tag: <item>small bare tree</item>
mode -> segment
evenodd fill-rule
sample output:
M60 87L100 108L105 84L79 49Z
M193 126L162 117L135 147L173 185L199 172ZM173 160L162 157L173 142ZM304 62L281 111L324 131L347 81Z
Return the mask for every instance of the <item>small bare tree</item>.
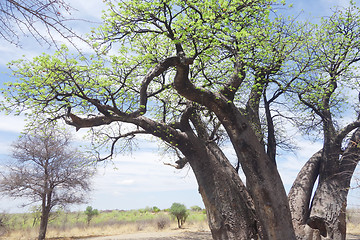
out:
M78 204L86 202L85 193L90 191L90 179L94 172L91 163L84 155L70 145L71 136L65 131L60 130L52 126L46 126L30 131L22 136L12 145L14 161L1 173L0 184L0 190L3 194L13 198L26 198L30 200L29 204L41 202L41 210L40 227L38 239L40 240L45 239L46 231L50 213L54 206L73 204Z

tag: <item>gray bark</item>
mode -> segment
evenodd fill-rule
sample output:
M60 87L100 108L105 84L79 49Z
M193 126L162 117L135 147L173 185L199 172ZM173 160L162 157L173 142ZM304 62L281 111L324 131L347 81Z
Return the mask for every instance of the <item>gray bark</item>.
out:
M46 236L47 228L50 214L51 208L51 192L44 195L42 201L42 210L40 220L40 226L39 231L38 240L44 240Z
M182 95L188 99L196 102L206 107L215 113L225 128L229 136L243 170L247 178L249 192L254 202L256 214L259 218L259 222L263 232L263 239L286 239L288 240L295 239L295 235L291 220L291 216L287 196L282 182L275 164L266 153L264 147L259 141L247 120L233 103L220 94L209 92L204 89L198 89L188 80L189 67L182 64L177 64L177 73L174 80L175 89Z
M199 186L199 190L206 208L209 225L214 240L220 240L257 239L258 235L258 224L255 215L253 202L246 188L242 182L238 174L225 156L215 143L206 143L197 139L193 139L191 144L192 148L188 148L183 151L195 174Z
M309 207L311 199L312 191L316 180L319 173L319 168L321 159L322 151L319 151L313 155L303 167L298 174L290 191L288 195L290 210L292 214L292 220L296 236L298 240L307 240L312 239L312 232L308 228L306 224L310 213Z
M323 150L318 152L312 156L299 173L289 194L289 200L293 223L297 239L306 240L325 239L342 240L346 240L346 216L347 196L350 185L351 178L359 160L360 152L358 145L360 138L360 130L358 129L353 134L349 145L343 153L335 154L324 156ZM311 201L311 196L315 181L319 176L319 182L315 193Z

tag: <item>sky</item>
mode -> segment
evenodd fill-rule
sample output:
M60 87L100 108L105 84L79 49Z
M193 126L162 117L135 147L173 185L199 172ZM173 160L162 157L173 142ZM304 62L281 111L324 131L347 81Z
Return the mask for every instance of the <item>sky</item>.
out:
M179 171L162 163L167 162L174 162L174 156L160 154L158 144L153 141L141 140L138 145L137 149L130 154L117 156L111 161L99 165L98 170L93 180L93 190L89 195L89 202L84 205L74 206L70 209L82 211L89 205L100 210L113 209L135 209L156 206L161 209L168 208L175 202L184 203L188 208L195 205L204 207L192 169L188 167ZM294 154L284 154L279 157L278 166L282 179L288 191L298 172L309 157L321 148L321 143L311 141L296 135L294 140L298 143L299 150ZM50 52L54 50L46 46L42 46L30 38L26 38L21 41L22 47L20 48L10 44L0 39L0 84L12 80L6 66L9 61L18 59L25 55L30 58L45 52ZM91 27L96 26L101 22L101 11L106 8L102 0L71 0L70 5L79 10L73 13L72 18L86 19L90 22L80 22L73 26L75 30L82 33L89 32ZM23 116L6 116L0 112L0 164L9 159L11 143L17 139L25 124ZM330 8L337 5L346 6L348 1L341 0L314 0L296 1L287 1L294 4L292 11L298 13L303 10L301 18L311 19L330 14ZM27 201L23 199L15 200L0 196L0 212L25 212L29 209L20 206ZM360 193L352 190L349 195L349 206L360 207ZM225 150L230 160L235 160L235 156L230 147ZM78 132L73 131L79 142L86 130L82 129ZM80 48L87 51L86 45L79 43ZM360 173L356 174L360 179Z

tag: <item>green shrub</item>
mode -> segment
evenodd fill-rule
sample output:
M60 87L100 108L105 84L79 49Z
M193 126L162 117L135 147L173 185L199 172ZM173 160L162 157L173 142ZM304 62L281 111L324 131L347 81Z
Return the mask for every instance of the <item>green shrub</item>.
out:
M175 217L176 217L178 223L178 227L181 228L181 226L185 223L186 219L187 218L189 214L185 206L185 205L178 203L173 203L170 209L170 213Z
M193 211L197 212L202 211L202 208L198 206L194 206L190 207L191 211Z
M97 209L94 209L90 206L88 206L85 211L85 213L87 217L87 223L89 226L90 222L94 216L99 215L99 213Z
M154 213L157 213L161 211L158 207L154 206L152 209L153 214Z

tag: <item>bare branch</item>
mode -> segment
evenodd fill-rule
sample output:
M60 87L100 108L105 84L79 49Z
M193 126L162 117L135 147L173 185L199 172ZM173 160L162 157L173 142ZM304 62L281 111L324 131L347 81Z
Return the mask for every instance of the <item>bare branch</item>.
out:
M39 43L44 42L50 45L53 44L57 45L55 38L53 37L53 33L56 32L65 39L67 39L72 45L76 47L70 39L74 37L83 39L69 27L67 23L70 19L64 16L70 13L74 9L63 0L57 0L53 1L49 0L32 0L28 1L22 0L17 1L11 0L6 0L0 3L0 35L7 41L13 43L18 44L19 40L19 35L17 29L24 34L29 34L36 39ZM39 23L45 27L46 33L39 32Z

